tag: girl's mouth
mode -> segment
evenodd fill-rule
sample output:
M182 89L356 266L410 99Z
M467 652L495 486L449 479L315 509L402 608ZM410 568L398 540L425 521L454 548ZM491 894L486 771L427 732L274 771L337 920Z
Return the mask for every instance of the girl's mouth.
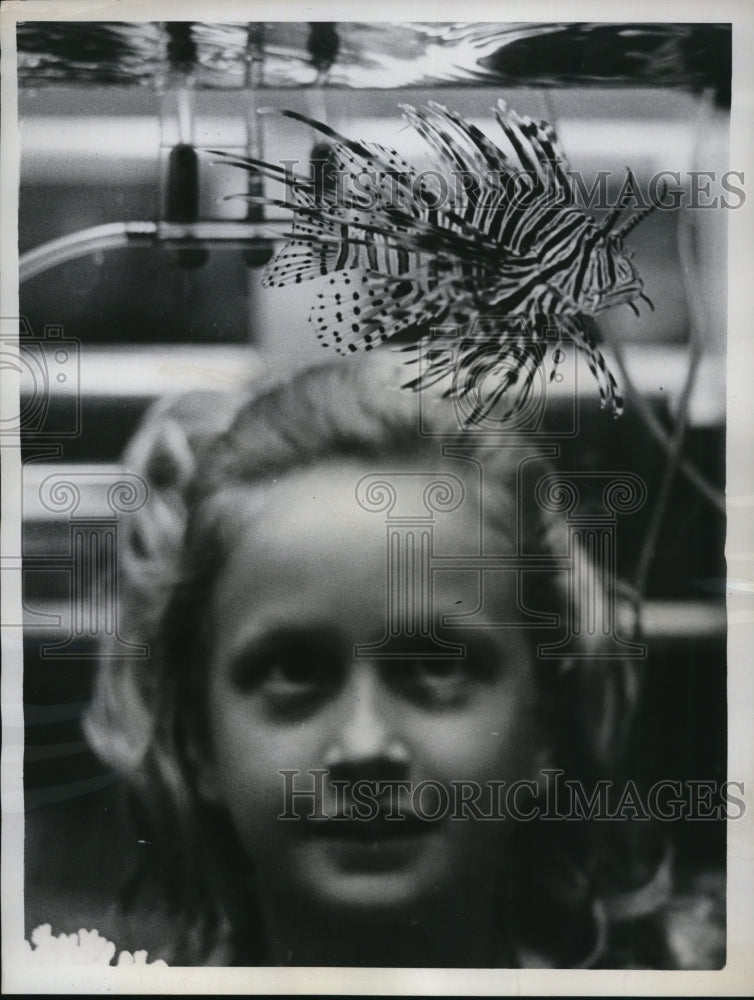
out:
M428 835L436 824L419 818L412 814L382 813L373 818L363 819L347 815L334 816L325 820L310 820L312 832L316 835L328 840L339 840L360 843L380 842L387 843L405 838L414 838Z

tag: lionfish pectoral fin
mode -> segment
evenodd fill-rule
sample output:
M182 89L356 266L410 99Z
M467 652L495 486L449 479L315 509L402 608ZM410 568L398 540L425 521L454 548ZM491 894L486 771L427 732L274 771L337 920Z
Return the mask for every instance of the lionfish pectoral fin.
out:
M377 345L414 326L418 327L435 318L446 309L445 290L438 286L429 294L421 282L401 281L380 274L352 271L331 272L329 282L319 294L310 311L309 321L315 328L317 337L324 346L333 346L337 352L343 354L359 349L370 350Z
M588 366L597 383L600 397L600 404L603 409L611 403L614 416L619 417L623 411L623 400L616 382L592 336L588 327L579 317L563 317L560 324L563 332L569 337L584 356Z

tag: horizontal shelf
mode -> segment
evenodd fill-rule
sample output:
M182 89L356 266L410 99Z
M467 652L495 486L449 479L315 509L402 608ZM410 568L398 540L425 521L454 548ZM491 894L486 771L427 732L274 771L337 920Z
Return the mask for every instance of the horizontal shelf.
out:
M718 600L648 600L643 604L642 615L644 637L647 642L678 641L695 641L718 639L727 635L726 607ZM44 643L57 641L69 634L71 617L71 602L53 601L39 601L24 610L24 630L27 644L39 642ZM91 637L81 637L81 651L93 650L95 639ZM43 617L48 619L49 625L40 624Z
M69 377L59 383L51 379L46 387L49 404L74 399L103 398L115 401L134 397L150 399L204 389L231 391L245 385L266 367L266 358L252 346L159 345L147 347L81 347ZM686 346L642 344L624 346L622 350L627 370L636 388L646 396L658 397L672 405L678 400L688 364L688 351ZM690 407L691 424L717 423L724 415L725 391L725 358L721 355L707 354L701 362ZM580 397L597 397L597 384L589 374L585 361L578 357L578 380L575 385L567 379L547 384L547 392L557 398L567 399L576 390ZM26 405L38 390L38 383L33 383L34 365L22 366L21 401ZM52 373L53 365L46 357L59 351L55 339L47 341L41 339L28 342L44 355L48 373ZM614 355L609 346L604 344L603 352L609 365L615 369Z

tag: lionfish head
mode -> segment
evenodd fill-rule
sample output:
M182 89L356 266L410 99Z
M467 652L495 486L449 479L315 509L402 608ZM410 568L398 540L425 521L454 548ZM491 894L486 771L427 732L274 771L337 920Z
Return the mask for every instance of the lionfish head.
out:
M652 205L638 211L620 227L614 230L613 226L621 212L621 208L614 209L600 229L597 240L593 248L586 276L580 293L581 306L591 314L625 303L633 304L634 299L642 298L651 303L643 291L643 283L632 263L633 252L624 248L624 239L656 206Z

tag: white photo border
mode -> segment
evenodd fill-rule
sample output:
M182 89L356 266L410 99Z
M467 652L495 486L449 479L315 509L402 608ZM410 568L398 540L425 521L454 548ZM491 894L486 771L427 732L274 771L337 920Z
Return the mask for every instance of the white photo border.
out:
M636 971L289 968L98 968L56 969L49 974L25 968L21 951L23 932L23 755L22 648L20 627L4 627L2 690L3 740L2 771L2 920L3 992L190 994L218 993L464 995L728 995L749 993L754 977L754 810L728 827L727 964L721 971ZM283 6L263 0L6 0L0 9L2 57L2 265L0 272L0 316L18 316L18 234L19 136L16 104L15 31L18 21L287 20L405 20L406 6L393 0L382 0L377 18L341 0L308 4L291 0ZM466 19L520 21L733 22L733 57L730 166L754 179L754 7L746 0L630 0L510 0L504 5L473 0L462 10ZM749 188L747 201L729 219L729 271L727 439L727 554L745 555L754 564L754 408L751 383L754 378L753 291L750 268L754 255L754 198ZM729 733L728 774L754 789L754 673L750 659L754 641L754 581L728 593ZM20 512L13 484L20 475L20 448L3 448L3 551L20 551ZM455 20L459 6L446 0L417 0L410 10L412 20ZM2 622L20 621L20 572L7 575L2 593ZM2 418L11 419L18 411L18 377L12 368L2 370Z

